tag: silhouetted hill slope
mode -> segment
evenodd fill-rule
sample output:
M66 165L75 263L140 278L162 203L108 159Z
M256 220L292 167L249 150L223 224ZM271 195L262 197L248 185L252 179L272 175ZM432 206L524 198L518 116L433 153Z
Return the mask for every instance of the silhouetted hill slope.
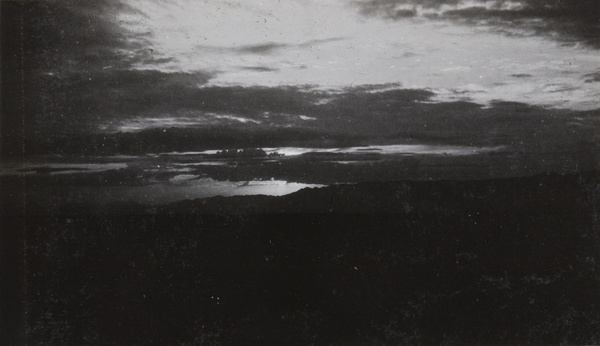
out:
M482 344L598 344L600 340L600 262L599 181L597 172L565 176L551 175L501 180L369 183L305 190L283 197L255 196L207 199L177 203L160 208L120 205L111 210L59 209L57 214L3 214L2 260L3 312L15 327L21 327L27 344L204 344L223 345L274 344L287 345Z
M343 184L319 188L305 189L289 195L278 197L256 196L217 197L200 200L179 202L158 209L158 213L209 213L395 213L445 213L459 211L501 213L527 213L541 211L552 213L578 213L598 207L600 195L600 175L596 171L578 174L564 175L552 174L529 177L483 180L455 181L413 181Z

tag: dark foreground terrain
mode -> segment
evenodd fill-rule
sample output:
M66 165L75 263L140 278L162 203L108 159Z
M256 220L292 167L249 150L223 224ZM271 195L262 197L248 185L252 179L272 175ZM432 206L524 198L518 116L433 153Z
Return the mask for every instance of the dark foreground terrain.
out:
M283 197L219 197L150 208L137 205L121 205L109 211L60 208L60 212L22 211L17 203L3 202L3 293L4 329L15 343L70 345L95 344L175 344L186 345L251 344L308 345L368 345L485 343L600 344L600 176L596 173L473 181L365 183L306 190Z

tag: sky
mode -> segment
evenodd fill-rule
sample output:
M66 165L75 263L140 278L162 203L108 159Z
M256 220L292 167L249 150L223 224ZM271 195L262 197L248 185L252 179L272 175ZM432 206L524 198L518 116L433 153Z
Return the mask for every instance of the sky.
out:
M23 54L15 59L6 48L1 50L4 61L3 93L9 93L15 80L23 83L23 117L3 117L2 155L55 151L104 152L104 147L121 148L113 151L171 150L167 146L182 146L179 134L161 140L153 131L178 128L197 141L184 146L187 150L219 149L215 146L303 146L428 144L510 146L525 143L536 150L590 150L600 144L600 50L599 5L595 0L268 0L253 1L181 0L103 0L93 1L2 1L3 42ZM136 140L120 138L119 133L143 133ZM17 69L24 75L9 75Z
M264 86L301 85L334 90L351 86L392 84L396 88L414 88L431 90L436 94L431 101L447 101L460 100L486 105L495 100L519 102L550 107L582 110L597 109L600 105L600 55L595 43L573 31L574 24L560 26L566 21L581 21L585 18L567 6L559 9L565 18L554 19L553 1L467 1L321 0L204 1L188 0L169 1L123 0L128 8L116 14L118 23L131 43L140 42L155 61L143 61L133 64L132 69L211 74L208 85L223 86Z

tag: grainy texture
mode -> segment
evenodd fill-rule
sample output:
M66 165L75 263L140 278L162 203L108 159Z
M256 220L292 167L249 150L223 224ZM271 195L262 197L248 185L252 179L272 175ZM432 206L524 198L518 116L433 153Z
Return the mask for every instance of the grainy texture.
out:
M159 210L120 209L120 215L94 211L7 218L23 224L26 234L26 303L28 344L251 344L402 344L479 343L594 344L600 342L600 274L597 267L600 244L599 202L600 180L596 174L481 181L368 184L302 191L288 196L267 198L241 197L233 204L218 198L166 206ZM297 208L330 199L326 207L315 206L312 213L289 213ZM366 189L376 198L366 201L361 191Z

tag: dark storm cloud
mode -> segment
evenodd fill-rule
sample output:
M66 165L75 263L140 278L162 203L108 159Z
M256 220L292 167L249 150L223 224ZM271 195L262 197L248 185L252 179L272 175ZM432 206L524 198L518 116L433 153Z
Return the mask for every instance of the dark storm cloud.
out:
M273 87L211 86L205 84L213 76L202 73L168 73L157 71L108 69L86 73L73 73L67 76L44 75L45 88L41 89L44 116L37 117L36 129L42 136L36 148L50 147L44 140L53 138L107 135L101 126L114 124L113 131L118 131L118 124L126 123L130 119L142 122L144 118L211 118L214 114L216 120L200 126L185 126L178 133L187 133L191 138L202 137L202 146L210 146L210 142L224 144L235 134L235 143L251 145L286 145L286 136L274 135L281 129L294 129L296 139L310 139L312 145L329 145L333 143L349 145L362 145L375 142L392 143L442 143L476 145L512 145L519 143L529 146L551 145L557 137L561 141L590 140L582 129L590 124L565 126L575 118L590 118L598 113L547 109L518 103L496 102L487 107L468 102L433 102L434 92L423 89L401 89L398 84L364 85L331 91L304 86ZM230 121L229 117L249 118L249 122ZM191 143L184 146L191 150L195 144ZM310 121L302 120L302 116L314 119ZM165 130L174 125L165 124Z
M49 118L43 129L47 138L61 138L62 134L76 139L83 135L112 137L100 125L125 123L129 119L142 122L144 118L177 117L208 119L214 114L216 120L203 125L183 127L164 136L169 145L158 143L148 147L164 149L176 144L187 150L197 149L226 144L232 139L239 146L291 145L288 140L306 140L312 145L363 145L376 142L380 144L405 143L433 143L495 146L500 145L519 146L527 150L541 146L554 149L561 145L598 145L598 136L593 134L599 123L590 122L598 113L547 109L519 103L495 102L487 107L468 102L432 102L433 92L421 89L399 89L392 85L376 85L348 88L334 92L304 87L222 87L201 85L212 76L200 74L166 73L155 71L114 71L92 74L87 78L77 75L56 81L55 94L47 98L56 100L54 112L60 111L61 117ZM218 118L222 114L231 117L242 117L251 121L241 122ZM177 144L177 137L182 134L198 140ZM152 139L162 129L144 131ZM134 135L120 135L114 138L133 140ZM293 137L277 134L280 130L290 135L291 128L294 133ZM37 148L49 147L53 145L37 144ZM114 144L113 150L120 151L118 143ZM312 121L304 121L301 116L310 117ZM170 129L174 125L165 124L164 129ZM57 128L60 123L72 125Z
M88 1L62 0L58 1L0 1L2 17L2 94L3 101L2 124L2 154L14 155L18 151L24 136L34 136L38 135L40 121L44 123L43 119L56 108L57 100L45 98L45 91L49 89L44 78L48 74L76 73L101 69L105 66L128 66L128 57L119 52L128 48L128 44L117 24L109 18L126 7L116 0ZM9 94L6 90L16 89L20 89L20 95ZM62 115L58 112L56 116L59 123Z
M211 50L225 53L246 54L268 55L274 53L279 50L291 48L303 48L343 40L343 38L337 37L335 38L321 39L311 40L306 42L294 44L269 42L255 45L245 45L237 47L223 47L200 45L197 46L198 48Z
M244 67L241 69L245 70L257 72L274 72L280 70L276 68L272 68L261 66L246 66L248 67Z
M64 0L66 1L31 1L22 3L24 36L24 52L26 58L30 58L31 62L27 67L44 69L65 70L92 69L110 65L127 66L136 55L124 55L122 51L134 51L143 47L143 37L139 37L136 43L129 40L117 21L116 16L119 11L137 11L116 0L84 1Z
M23 151L23 137L30 137L81 132L93 127L90 119L118 110L136 109L135 103L144 102L153 92L169 94L169 85L175 80L180 84L186 77L180 74L169 75L150 72L127 71L133 64L154 63L159 61L147 47L144 35L133 34L121 28L117 14L124 11L140 13L117 0L83 1L68 0L52 1L1 1L2 25L2 97L3 101L2 122L2 154L12 155ZM200 73L192 79L196 83L206 83L207 75ZM20 94L11 94L6 90L18 89Z
M236 50L242 53L265 54L267 54L279 49L287 47L289 45L284 44L268 43L267 44L244 46L237 49Z
M394 13L394 17L397 18L408 17L406 18L413 17L416 15L416 11L412 10L396 10Z
M104 93L77 101L83 108L92 104L92 108L71 115L84 117L105 116L98 121L88 119L87 124L124 124L129 119L139 123L147 119L173 118L209 120L209 122L178 126L168 122L163 126L142 127L140 131L121 133L117 126L103 130L74 128L67 136L58 134L32 139L39 141L29 146L37 153L55 150L66 153L104 154L157 152L214 149L222 147L257 147L302 146L332 147L377 144L429 144L503 147L507 150L529 152L567 152L572 151L599 152L600 144L598 111L553 110L542 107L513 102L494 102L486 107L468 102L432 102L432 91L417 89L392 89L376 85L331 92L304 87L219 87L213 86L191 87L200 77L196 75L174 74L167 75L153 71L138 72L121 75L122 84L111 80L100 81ZM236 116L251 120L246 122L232 121ZM311 121L302 120L309 116ZM152 85L146 88L139 85Z
M339 41L344 40L344 37L331 37L333 38L322 39L318 39L312 40L299 44L298 45L298 46L305 47L309 47L315 45L322 44Z
M591 83L600 82L600 72L597 72L593 73L584 75L585 81L587 83Z
M352 118L368 117L371 113L383 114L391 111L407 111L420 102L428 101L434 95L431 91L416 89L400 89L388 90L392 85L374 86L363 86L356 88L349 88L337 93L314 89L308 86L294 86L280 87L204 86L212 75L204 74L165 73L157 71L130 71L124 70L90 74L88 78L75 75L68 80L56 80L58 93L63 93L65 99L71 101L66 112L76 119L86 117L87 122L95 124L141 116L151 117L168 115L189 114L201 115L211 113L233 115L258 121L266 125L288 125L292 115L298 120L300 115L315 116L322 120L344 118L342 122Z
M190 92L197 89L199 85L206 83L210 76L202 73L189 74L181 73L166 73L148 70L111 69L56 75L47 75L42 77L44 87L39 90L43 112L37 115L37 125L67 133L79 130L94 130L98 120L105 120L134 115L161 105L174 108L183 107L193 101L186 98L194 96Z
M381 15L390 18L394 18L398 12L397 7L400 5L411 5L418 6L420 5L429 8L438 8L442 5L447 4L454 5L460 2L460 0L387 0L359 0L354 2L359 6L362 13L366 15ZM400 17L403 17L404 11L406 10L400 10Z
M523 73L519 74L513 74L510 76L517 78L529 78L534 77L531 74Z
M451 19L473 24L496 25L501 33L504 28L522 28L539 35L556 38L556 34L561 40L581 42L595 48L600 48L600 2L593 0L567 0L563 1L547 0L527 0L519 1L520 6L510 9L504 6L514 2L503 0L497 0L494 6L485 6L485 1L474 2L473 6L465 8L447 9L430 17ZM461 1L455 0L368 0L356 2L364 15L375 15L393 19L401 19L410 14L411 10L403 9L407 6L420 6L431 9L440 9L442 5L458 5ZM399 6L405 6L399 10Z

